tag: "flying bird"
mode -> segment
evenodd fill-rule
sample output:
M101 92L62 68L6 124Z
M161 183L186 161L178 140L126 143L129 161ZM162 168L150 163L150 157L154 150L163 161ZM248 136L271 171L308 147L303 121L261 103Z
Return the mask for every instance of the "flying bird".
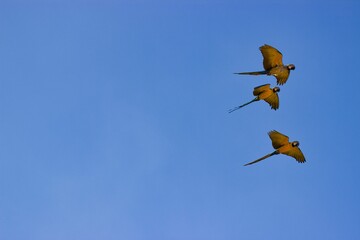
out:
M228 112L230 113L243 107L253 102L263 100L267 102L271 107L271 109L277 110L279 107L279 98L277 93L278 91L279 93L280 89L279 87L270 88L270 84L266 84L254 88L253 93L254 96L257 96L252 100L244 104L231 109Z
M234 74L256 75L271 75L276 77L278 86L279 85L281 85L285 84L290 74L290 70L294 70L295 69L295 65L293 64L283 65L282 58L282 53L275 48L269 45L265 44L259 48L263 56L263 66L265 70L266 71L246 72L236 73Z
M296 159L299 163L303 163L306 161L304 156L299 147L299 142L297 141L289 142L289 137L278 132L274 130L268 133L269 136L272 142L272 145L275 150L275 151L263 157L251 162L244 165L245 166L253 164L263 160L271 156L279 154L284 154L292 157Z

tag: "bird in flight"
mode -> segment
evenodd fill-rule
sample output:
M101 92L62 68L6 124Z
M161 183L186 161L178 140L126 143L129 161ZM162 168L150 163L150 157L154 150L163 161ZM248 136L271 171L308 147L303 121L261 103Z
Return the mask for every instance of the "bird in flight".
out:
M299 147L299 142L297 141L289 142L289 137L278 132L274 130L268 133L269 136L272 142L272 145L275 150L275 151L263 157L251 162L244 165L245 166L253 164L263 160L271 156L279 154L284 154L292 157L296 159L299 163L303 163L306 161L304 156Z
M266 84L254 88L253 93L254 96L257 96L252 100L244 104L231 109L228 112L230 113L243 107L253 102L263 100L267 102L271 107L271 109L277 110L279 107L279 98L277 93L278 91L279 93L280 89L279 87L270 88L270 84Z
M263 56L263 66L265 70L266 71L246 72L236 73L234 74L257 75L271 75L276 77L278 86L279 85L281 85L285 84L290 74L290 70L294 70L295 69L295 65L293 64L283 65L282 58L282 53L275 48L269 45L265 44L259 48Z

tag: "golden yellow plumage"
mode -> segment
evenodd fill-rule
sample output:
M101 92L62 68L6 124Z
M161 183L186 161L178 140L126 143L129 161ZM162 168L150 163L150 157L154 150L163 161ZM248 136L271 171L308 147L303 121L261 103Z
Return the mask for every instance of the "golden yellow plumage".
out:
M266 84L254 88L253 93L254 96L256 96L253 100L240 106L234 108L229 110L229 114L230 113L247 105L253 102L263 100L267 102L271 107L271 109L277 110L279 107L279 98L277 92L281 91L279 87L270 88L270 84Z
M282 54L280 51L273 47L269 45L265 44L259 48L263 56L263 66L265 70L265 71L248 72L236 73L237 74L259 75L270 75L276 77L278 86L279 85L281 85L285 84L290 74L290 70L294 70L295 69L295 65L291 64L287 65L284 65L282 61Z
M263 157L251 162L244 165L245 166L250 165L263 160L271 156L278 154L284 154L292 157L296 159L299 163L303 163L306 161L304 156L299 147L299 142L297 141L289 142L289 137L281 133L274 130L268 133L268 134L272 142L272 146L274 147L275 151Z
M259 48L263 56L263 66L265 70L269 71L273 68L278 66L282 66L283 65L282 58L282 53L275 48L269 45L267 45L265 44Z

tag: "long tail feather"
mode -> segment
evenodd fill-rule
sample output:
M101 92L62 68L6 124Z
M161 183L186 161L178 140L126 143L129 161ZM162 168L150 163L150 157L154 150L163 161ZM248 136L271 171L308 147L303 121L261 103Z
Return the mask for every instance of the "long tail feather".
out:
M233 108L227 111L230 113L243 107L251 103L259 100L257 96L256 98L255 98L249 102L248 102L244 104Z
M267 71L258 71L254 72L247 72L235 73L233 74L248 75L263 75L267 74Z
M253 164L263 160L267 158L276 154L278 154L277 151L274 151L274 152L264 156L254 161L248 163L243 166L245 166Z

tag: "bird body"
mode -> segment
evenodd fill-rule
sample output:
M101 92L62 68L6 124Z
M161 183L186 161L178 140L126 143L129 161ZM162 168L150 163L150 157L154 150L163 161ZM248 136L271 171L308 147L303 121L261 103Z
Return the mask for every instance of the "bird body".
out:
M271 107L271 108L275 110L279 108L279 98L277 92L281 91L279 87L270 88L270 84L265 84L254 88L253 93L254 96L257 96L252 100L244 104L229 110L229 114L230 113L247 105L253 102L263 100L267 102Z
M249 75L270 75L276 77L278 86L279 85L281 85L285 84L290 74L290 70L294 70L295 69L295 65L291 64L287 65L284 65L282 61L282 54L280 51L273 47L265 44L259 48L263 56L263 66L265 70L265 71L246 72L236 73L234 74Z
M270 84L265 84L254 88L253 93L253 95L258 97L260 101L261 100L265 100L271 97L277 97L277 99L270 99L275 101L274 102L270 101L271 102L267 102L271 105L273 105L273 107L278 108L278 102L279 104L278 96L277 92L281 91L279 87L270 88Z
M303 163L306 161L304 156L299 147L299 142L297 141L289 142L289 137L278 132L274 130L268 133L269 136L272 142L272 146L274 147L275 151L263 157L251 162L244 165L245 166L253 164L263 160L274 155L279 154L284 154L292 157L296 159L299 163Z

